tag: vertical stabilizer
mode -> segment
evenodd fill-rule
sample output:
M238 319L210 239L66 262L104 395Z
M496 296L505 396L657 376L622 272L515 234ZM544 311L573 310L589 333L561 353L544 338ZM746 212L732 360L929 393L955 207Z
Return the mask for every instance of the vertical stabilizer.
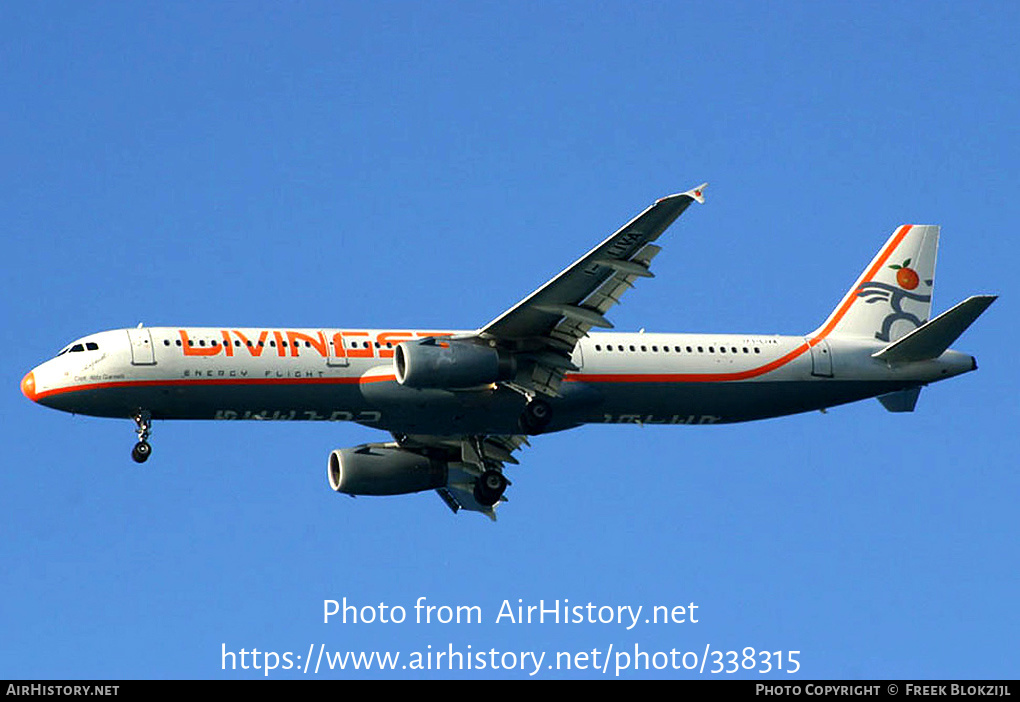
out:
M939 227L934 225L902 225L895 231L822 326L813 333L813 337L833 335L857 337L889 343L895 341L928 321L931 308L939 231Z

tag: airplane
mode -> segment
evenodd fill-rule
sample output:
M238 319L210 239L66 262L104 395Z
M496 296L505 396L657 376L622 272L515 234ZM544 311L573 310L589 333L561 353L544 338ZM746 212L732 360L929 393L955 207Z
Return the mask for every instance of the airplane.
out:
M522 301L477 330L443 330L144 327L99 332L78 339L28 373L20 384L25 397L39 404L74 414L133 419L138 437L131 456L141 464L152 454L149 440L154 420L297 420L348 421L388 431L394 440L332 450L327 459L327 480L333 491L350 495L394 495L435 490L454 513L464 508L493 518L509 484L503 470L532 436L595 423L706 425L748 421L817 410L876 396L890 412L913 412L921 387L977 369L975 357L948 348L995 299L995 295L974 295L930 320L939 226L899 225L825 321L807 335L592 332L613 327L605 315L639 279L653 277L649 264L662 248L653 242L694 202L703 203L705 185L660 199Z

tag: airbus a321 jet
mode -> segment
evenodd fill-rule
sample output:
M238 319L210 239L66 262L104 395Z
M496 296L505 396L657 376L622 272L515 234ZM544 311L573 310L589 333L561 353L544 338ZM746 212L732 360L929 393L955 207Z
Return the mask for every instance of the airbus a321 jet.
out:
M145 327L99 332L75 341L23 377L22 392L36 403L75 414L134 419L138 440L131 454L138 463L148 459L153 419L345 420L388 431L394 440L332 451L326 465L330 488L351 495L393 495L434 489L452 510L475 510L493 518L509 482L503 471L529 436L595 423L702 425L740 422L816 410L875 396L891 412L912 411L922 386L977 369L974 357L947 348L997 298L989 295L974 296L929 320L939 227L928 225L900 225L825 321L805 336L596 332L591 329L613 329L605 315L639 279L654 277L648 266L661 248L653 242L694 202L703 202L702 187L661 199L512 308L474 331L441 330Z

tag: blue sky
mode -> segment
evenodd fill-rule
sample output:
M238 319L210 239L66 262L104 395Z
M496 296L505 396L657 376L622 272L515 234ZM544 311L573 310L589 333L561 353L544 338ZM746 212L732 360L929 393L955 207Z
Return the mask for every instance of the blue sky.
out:
M1013 3L252 3L7 3L0 11L4 106L0 113L0 207L4 228L2 323L7 388L0 395L6 470L0 472L0 678L262 678L263 670L222 670L222 650L293 651L448 651L570 651L799 651L799 674L738 672L754 678L1016 678L1018 438L1016 299L1020 9ZM643 281L611 315L619 330L805 333L818 326L895 226L910 222L942 225L935 307L940 312L972 293L1002 297L955 346L978 357L981 371L926 389L914 414L893 416L873 401L795 417L727 427L591 427L536 439L510 474L514 484L496 525L474 514L452 515L435 495L353 500L332 494L323 475L329 450L386 437L371 429L345 424L157 423L151 462L131 463L132 423L65 415L30 404L17 389L23 374L77 336L136 324L476 328L504 311L657 198L708 180L708 204L690 209L663 239L654 280ZM598 605L698 605L697 624L496 624L502 603ZM363 605L429 605L477 605L484 621L472 625L322 623L324 598ZM516 670L369 672L370 677L529 677ZM610 671L542 669L536 677L614 677ZM696 671L628 670L621 677L699 677ZM366 673L275 671L270 677L360 677Z

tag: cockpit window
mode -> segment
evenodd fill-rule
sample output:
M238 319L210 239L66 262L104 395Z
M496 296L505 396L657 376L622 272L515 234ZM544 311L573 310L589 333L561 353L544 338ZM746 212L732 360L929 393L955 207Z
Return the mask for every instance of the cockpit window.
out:
M90 341L91 342L80 343L76 343L63 349L55 355L60 356L66 353L71 352L97 351L99 348L98 343Z
M72 346L63 347L65 348L56 355L61 356L69 351L72 353L77 353L80 351L99 351L99 344L93 341L88 341L83 344L75 344Z

